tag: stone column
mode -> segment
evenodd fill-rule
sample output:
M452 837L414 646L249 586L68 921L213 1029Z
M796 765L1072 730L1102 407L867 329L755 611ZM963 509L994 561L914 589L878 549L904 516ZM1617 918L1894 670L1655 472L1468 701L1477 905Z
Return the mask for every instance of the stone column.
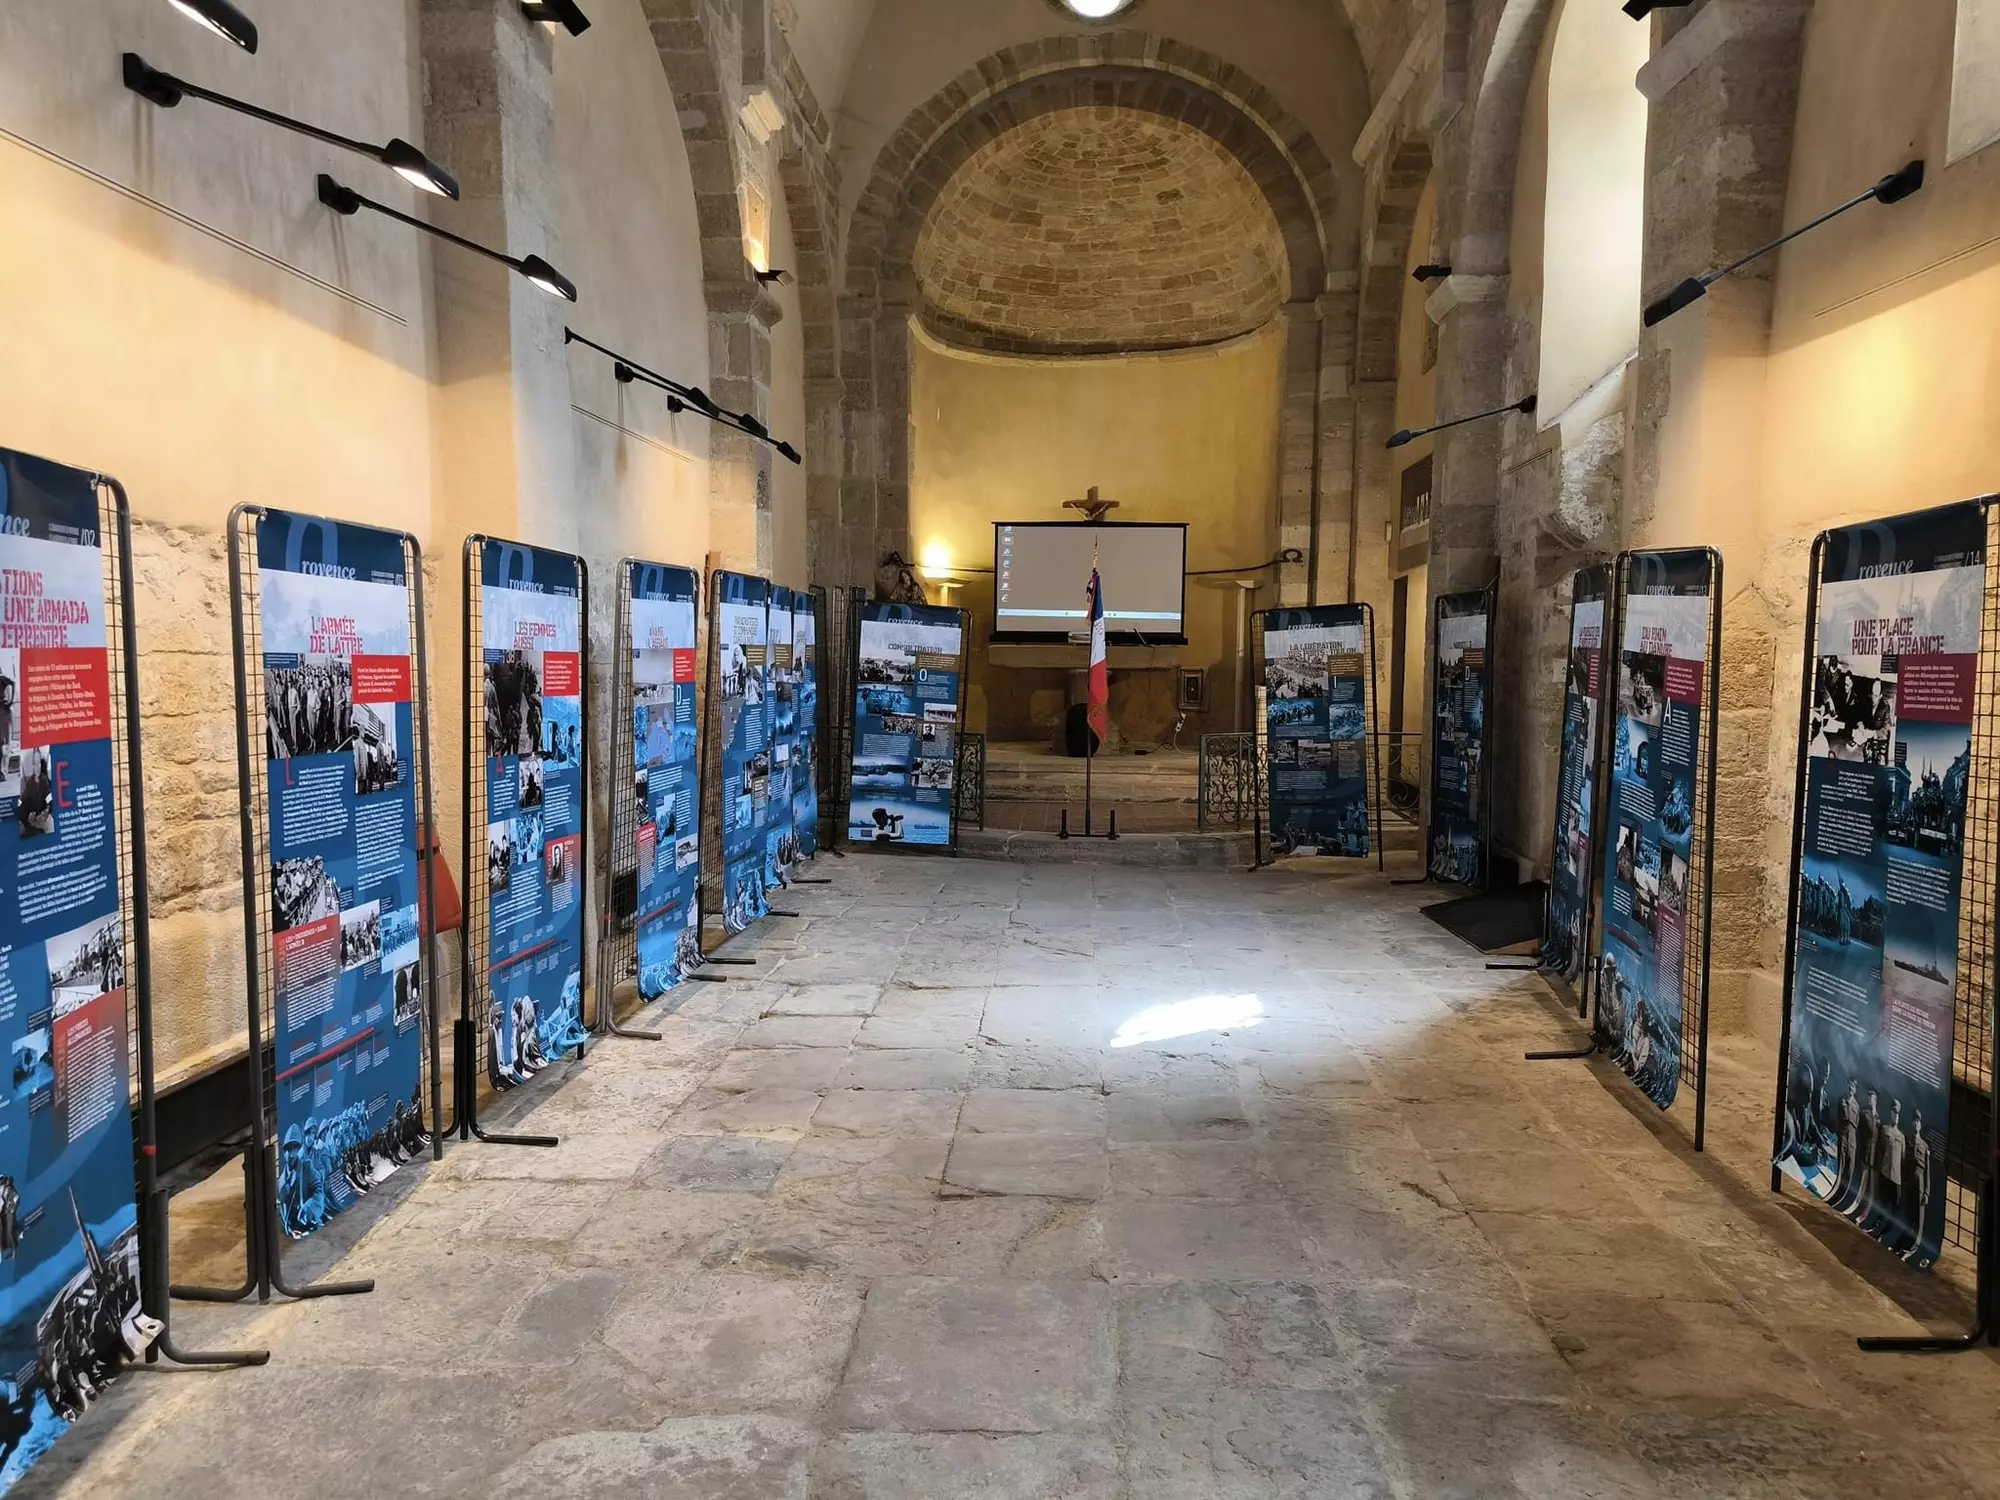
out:
M1789 847L1790 713L1797 691L1795 642L1803 614L1802 539L1764 537L1760 530L1761 433L1775 256L1715 283L1707 297L1642 335L1625 483L1626 545L1714 545L1724 553L1726 573L1711 1004L1716 1028L1775 1034L1782 960L1784 869ZM1676 27L1637 79L1650 101L1644 288L1649 301L1688 276L1733 260L1782 232L1807 0L1711 0ZM1786 560L1766 571L1767 548Z
M849 586L872 587L875 567L876 490L880 449L875 350L880 324L873 296L848 295L841 298L841 401L843 450L839 486L839 524L840 580Z
M895 551L914 564L909 513L911 437L910 362L910 323L917 295L914 286L901 284L884 288L874 339L875 390L878 409L874 542L869 577L885 555Z
M581 550L582 530L574 498L573 418L562 332L570 306L500 264L441 241L431 247L438 368L435 401L439 480L427 537L433 774L440 788L456 785L462 751L461 694L466 687L460 644L462 538L474 532L521 538L565 550ZM421 0L426 153L451 167L462 187L459 201L425 198L418 210L442 228L517 256L533 252L562 267L555 222L559 199L553 133L552 41L514 7L496 6L488 0ZM460 810L456 796L437 797L441 839L457 864ZM344 232L378 231L364 211ZM415 233L382 221L379 232ZM606 660L607 638L592 642Z
M708 392L723 408L768 421L771 407L771 345L769 331L781 313L776 301L748 276L727 283L708 282L710 371ZM710 433L711 544L730 568L768 574L773 564L770 469L776 455L769 446L718 424Z
M1278 570L1278 603L1288 606L1306 605L1312 581L1309 574L1316 501L1316 455L1321 363L1321 335L1318 303L1294 301L1283 310L1286 338L1280 397L1278 470L1277 547L1282 552L1295 552L1301 561L1282 563Z

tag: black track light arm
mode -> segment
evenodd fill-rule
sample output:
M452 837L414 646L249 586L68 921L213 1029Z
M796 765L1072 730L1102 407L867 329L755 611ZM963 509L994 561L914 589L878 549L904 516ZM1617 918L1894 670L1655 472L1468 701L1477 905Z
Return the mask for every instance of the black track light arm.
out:
M1643 309L1643 326L1652 327L1703 298L1711 285L1739 269L1771 253L1795 239L1871 200L1888 206L1897 203L1921 190L1925 179L1925 162L1918 158L1880 180L1870 188L1728 264L1684 281Z
M139 54L128 52L121 57L124 86L161 108L174 108L189 96L382 162L419 189L456 200L461 192L454 175L399 137L382 146L355 139L215 91L150 66Z
M577 300L577 290L571 282L539 255L530 255L517 258L480 244L370 198L342 185L328 174L318 174L317 191L320 202L338 214L350 217L363 207L507 266L549 293L573 302Z
M257 53L259 39L257 27L245 14L227 0L170 0L171 4L189 18L251 54Z
M1656 9L1686 8L1693 0L1626 0L1622 8L1625 14L1635 20L1644 20Z
M591 21L574 0L523 0L522 11L528 20L562 25L572 36L580 35L591 26Z
M1450 265L1431 263L1425 263L1414 268L1411 274L1413 280L1422 283L1447 278L1453 273Z
M701 388L686 385L659 374L618 352L566 328L564 342L580 344L611 359L614 367L614 376L621 385L639 381L667 392L670 413L677 414L691 408L719 425L765 443L795 465L802 465L802 456L790 443L773 439L764 424L750 414L729 412L722 408Z
M1388 439L1384 447L1391 449L1400 448L1415 440L1442 431L1512 412L1531 414L1536 410L1537 397L1534 392L1517 401L1485 411L1440 423L1420 430L1401 429Z

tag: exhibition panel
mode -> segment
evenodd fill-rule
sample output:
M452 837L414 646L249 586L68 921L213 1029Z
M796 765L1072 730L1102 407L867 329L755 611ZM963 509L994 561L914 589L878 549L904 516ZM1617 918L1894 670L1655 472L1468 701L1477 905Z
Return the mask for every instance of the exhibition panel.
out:
M1578 570L1573 577L1548 905L1541 960L1543 967L1575 985L1584 979L1592 945L1594 872L1593 841L1597 825L1603 746L1605 674L1603 649L1612 569L1598 566Z
M1262 671L1266 695L1264 750L1270 813L1270 857L1319 856L1365 857L1371 852L1371 801L1375 819L1373 849L1382 865L1379 785L1371 798L1370 770L1379 771L1372 753L1372 689L1375 649L1372 609L1364 603L1261 611Z
M962 721L966 616L962 610L911 604L865 603L859 607L854 660L855 697L846 840L886 847L956 848L957 837L954 796L957 739Z
M794 823L795 765L798 749L797 672L794 641L795 623L793 590L776 585L770 590L768 614L769 662L766 707L771 764L764 835L766 890L790 886L798 848Z
M413 738L413 646L405 539L395 533L269 510L256 515L255 657L245 721L262 727L265 767L260 846L270 885L270 984L279 1223L292 1238L311 1233L426 1145L421 1106L422 1028L416 779L408 750Z
M1492 588L1438 597L1433 622L1433 673L1431 802L1427 824L1428 873L1435 880L1482 887L1489 879L1486 782L1491 675L1489 653L1494 597Z
M468 787L478 782L478 817L467 807L467 838L484 829L484 865L468 865L468 886L479 893L484 947L466 973L480 978L482 991L488 1080L501 1091L524 1083L564 1052L583 1047L584 924L590 869L587 844L588 746L583 732L587 697L587 568L582 558L514 542L475 536L467 542L468 668L477 657L483 716L465 746Z
M822 728L820 720L820 683L819 616L822 606L822 591L795 591L793 598L793 644L795 671L797 746L793 784L793 821L799 857L814 859L819 849L820 792Z
M1695 1074L1695 1147L1704 1144L1707 1006L1722 569L1720 556L1707 548L1622 554L1616 576L1618 660L1616 664L1604 838L1597 845L1603 935L1597 977L1597 1021L1601 1044L1660 1110L1673 1106L1685 1073Z
M769 581L722 570L710 576L710 689L704 714L715 723L716 736L705 753L718 754L721 834L721 914L725 933L740 933L770 912L765 896L765 834L769 818L771 751L766 700L769 693Z
M629 792L636 875L636 976L641 997L655 999L701 967L698 725L696 687L698 575L691 569L627 560L621 570L627 605L620 687L631 712L614 722L613 733L621 749L613 764L631 771L613 790Z
M120 537L105 535L98 477L63 465L0 449L0 881L1 1033L12 1057L11 1084L0 1095L0 1354L9 1379L1 1412L10 1440L0 1463L0 1493L12 1486L158 1332L142 1305L139 1207L134 1189L127 998L133 908L125 859L131 742L120 744L125 683L113 681L109 622L120 608L106 585L126 572Z
M1803 661L1773 1185L1782 1172L1914 1267L1930 1268L1948 1243L1974 1253L1989 1297L1991 1247L1977 1200L1994 1183L1993 1036L1994 789L1994 594L1988 578L1993 502L1983 499L1824 532L1813 548Z

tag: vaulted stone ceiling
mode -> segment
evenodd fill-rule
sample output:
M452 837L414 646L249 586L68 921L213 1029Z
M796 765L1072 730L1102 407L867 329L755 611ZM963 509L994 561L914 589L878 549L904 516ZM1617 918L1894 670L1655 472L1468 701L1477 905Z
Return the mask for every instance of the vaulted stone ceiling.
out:
M847 81L858 53L864 45L878 0L772 0L774 10L824 111L833 116L843 107ZM1444 0L1323 0L1345 14L1364 60L1372 95L1377 97L1410 41L1426 9ZM1255 0L1213 0L1218 3L1244 4L1247 22L1254 22ZM1123 23L1144 30L1147 21L1142 8ZM942 6L971 0L938 0Z
M952 342L1024 352L1091 352L1188 347L1228 339L1266 324L1289 295L1286 244L1265 195L1237 159L1208 136L1166 116L1095 107L1060 110L1030 119L980 149L955 172L923 227L914 262L929 327Z

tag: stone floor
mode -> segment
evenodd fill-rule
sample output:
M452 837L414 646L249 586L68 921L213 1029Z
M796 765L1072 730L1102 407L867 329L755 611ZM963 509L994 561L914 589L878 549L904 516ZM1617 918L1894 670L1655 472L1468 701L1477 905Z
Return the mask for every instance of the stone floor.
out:
M1427 894L1358 871L1325 878L859 857L819 862L834 883L793 893L804 920L775 919L734 946L764 960L726 985L687 986L660 1045L614 1041L505 1112L564 1137L559 1151L458 1145L293 1254L300 1268L377 1276L372 1296L264 1309L180 1308L183 1343L267 1342L265 1370L135 1372L17 1493L326 1499L339 1496L660 1497L664 1500L1366 1497L1902 1497L2000 1494L2000 1371L1990 1356L1862 1356L1851 1337L1964 1316L1960 1290L1907 1272L1817 1208L1769 1195L1763 1169L1772 1061L1752 1046L1718 1049L1709 1154L1690 1153L1685 1111L1661 1118L1599 1065L1523 1062L1522 1049L1569 1038L1571 1025L1535 977L1498 973L1416 913ZM179 1207L179 1269L230 1254L200 1193Z

